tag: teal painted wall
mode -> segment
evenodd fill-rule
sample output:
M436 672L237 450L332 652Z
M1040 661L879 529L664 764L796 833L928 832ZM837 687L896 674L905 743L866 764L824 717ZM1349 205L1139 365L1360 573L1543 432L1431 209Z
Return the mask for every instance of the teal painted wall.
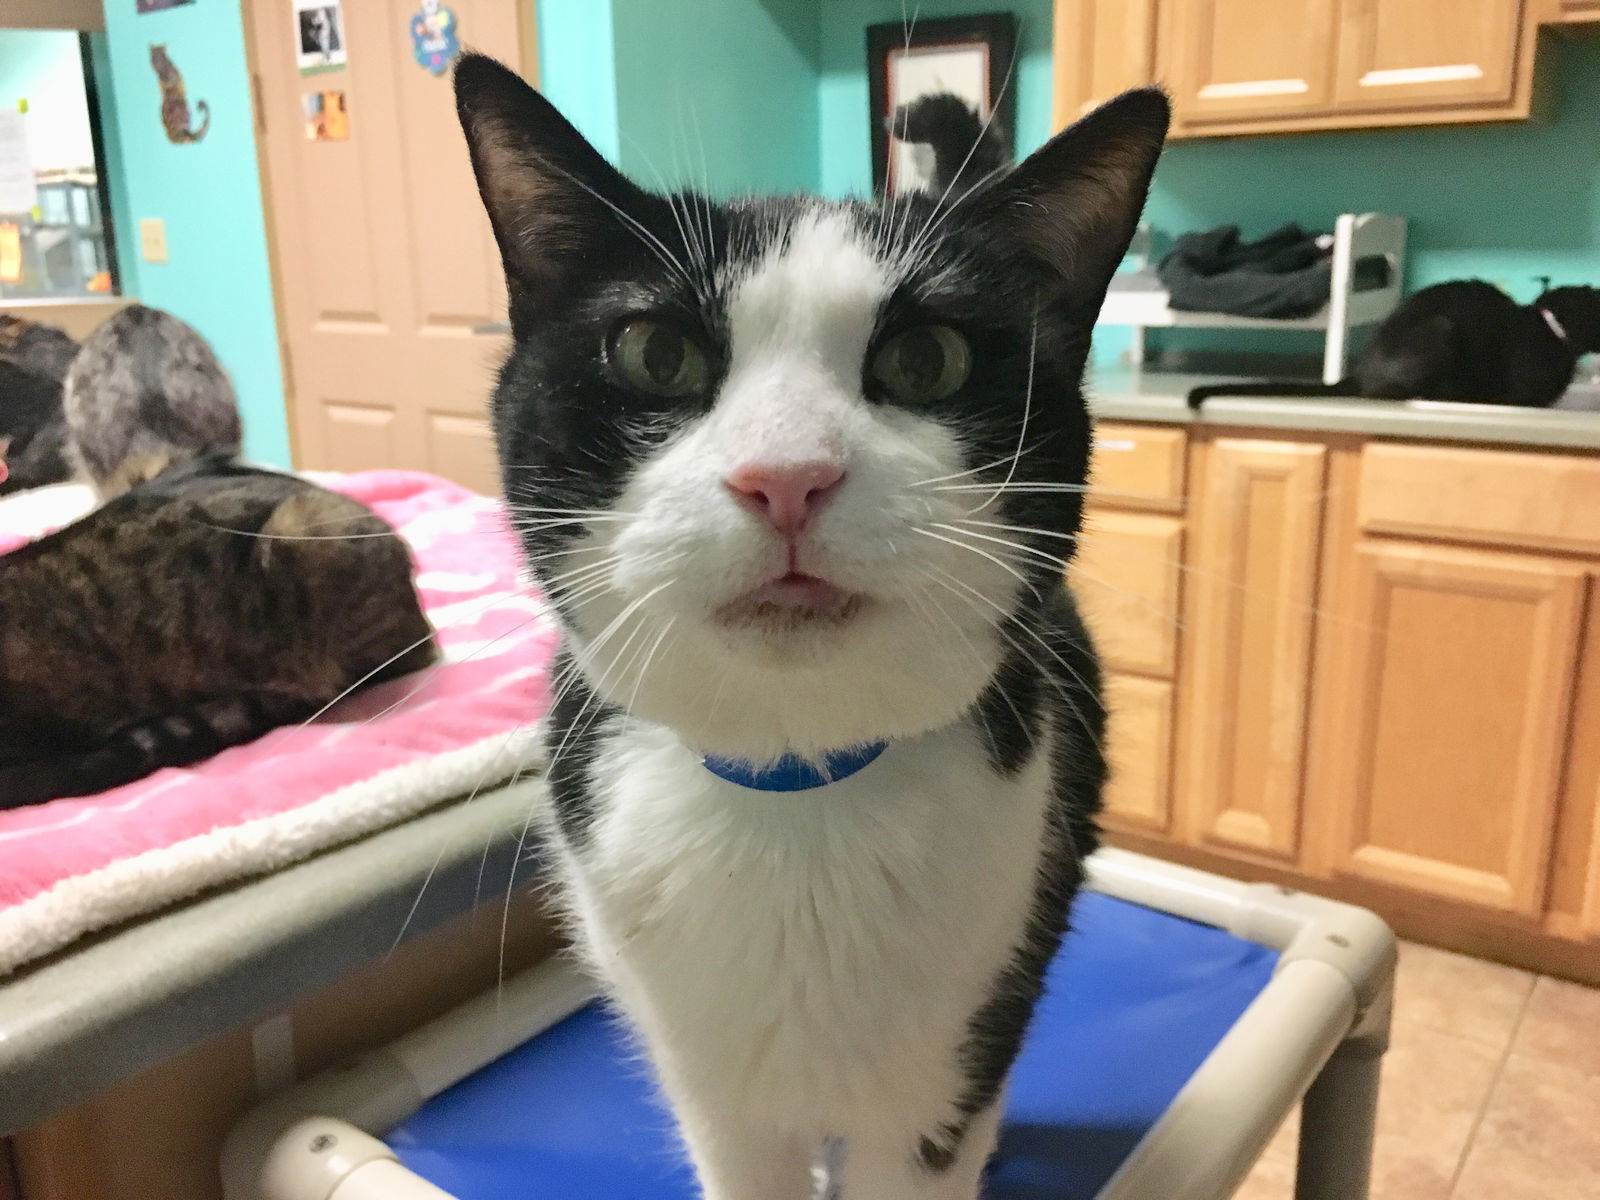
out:
M168 263L135 262L123 289L145 303L170 311L196 328L212 344L238 389L245 430L245 453L255 461L289 466L289 444L239 0L217 0L138 16L132 1L106 4L107 104L116 128L117 156L126 191L127 217L120 231L126 247L136 247L138 220L159 216L166 224ZM191 108L202 98L210 105L211 128L202 142L178 145L168 142L160 122L161 95L148 55L151 43L163 44L183 75Z
M915 11L919 19L1000 10L1011 10L1018 18L1016 144L1024 154L1040 145L1050 135L1052 0L1020 0L1009 5L952 0L813 0L821 12L821 67L817 93L821 155L819 186L824 195L839 197L870 192L872 182L866 65L865 27L872 24L903 21L907 12Z
M616 53L611 0L539 0L538 7L540 89L556 106L613 164L619 161Z
M819 27L814 0L540 0L539 13L541 89L606 157L646 186L694 185L721 196L750 191L782 192L817 188L820 145L815 101Z
M816 95L819 28L814 0L614 0L616 71L622 167L643 183L691 184L718 196L749 192L813 191L817 188L820 144Z

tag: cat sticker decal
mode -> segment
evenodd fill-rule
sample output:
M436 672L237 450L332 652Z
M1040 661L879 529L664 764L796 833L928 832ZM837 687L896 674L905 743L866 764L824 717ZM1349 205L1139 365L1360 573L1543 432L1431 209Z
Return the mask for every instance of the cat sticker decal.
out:
M197 100L194 105L200 117L199 126L191 126L191 112L182 75L169 56L165 45L150 44L150 62L157 76L161 95L161 118L168 140L175 144L193 143L203 139L209 129L210 121L209 106L205 100Z

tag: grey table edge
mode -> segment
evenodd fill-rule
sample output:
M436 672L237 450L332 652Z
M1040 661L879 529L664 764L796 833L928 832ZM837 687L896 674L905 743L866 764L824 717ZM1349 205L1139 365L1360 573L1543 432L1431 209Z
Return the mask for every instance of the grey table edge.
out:
M1185 398L1192 387L1261 382L1239 377L1153 372L1111 368L1094 370L1084 384L1090 410L1095 419L1209 426L1272 428L1310 432L1362 434L1372 436L1582 450L1600 449L1600 412L1559 409L1523 409L1497 405L1311 397L1231 397L1223 393L1208 399L1201 410L1189 409Z
M255 1020L391 951L400 935L415 936L493 896L504 896L513 879L532 882L538 873L523 839L529 814L543 796L543 781L529 780L448 805L257 879L247 880L83 941L0 981L0 1136L16 1132L223 1033Z

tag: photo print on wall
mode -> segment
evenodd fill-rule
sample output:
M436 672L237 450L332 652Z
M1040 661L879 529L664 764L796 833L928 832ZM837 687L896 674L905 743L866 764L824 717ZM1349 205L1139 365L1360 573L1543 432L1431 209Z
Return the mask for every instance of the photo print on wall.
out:
M1014 157L1016 66L1016 19L1011 13L991 13L907 22L896 21L867 27L869 99L874 190L881 194L928 188L934 177L932 151L926 143L897 137L890 132L897 118L904 123L904 108L919 99L940 93L952 93L983 122L990 122L990 135L998 138L1005 162Z

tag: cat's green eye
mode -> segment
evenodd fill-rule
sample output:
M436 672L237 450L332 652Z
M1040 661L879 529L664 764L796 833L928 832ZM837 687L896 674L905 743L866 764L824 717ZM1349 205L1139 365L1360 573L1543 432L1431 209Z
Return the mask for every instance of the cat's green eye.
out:
M670 325L647 318L635 318L622 324L612 336L609 359L625 384L644 392L665 397L681 397L704 393L710 382L710 370L705 353L694 340Z
M870 363L870 375L886 389L891 398L904 403L926 403L946 398L965 384L971 369L971 352L967 340L957 331L947 326L929 324L913 327L897 334L877 350Z

